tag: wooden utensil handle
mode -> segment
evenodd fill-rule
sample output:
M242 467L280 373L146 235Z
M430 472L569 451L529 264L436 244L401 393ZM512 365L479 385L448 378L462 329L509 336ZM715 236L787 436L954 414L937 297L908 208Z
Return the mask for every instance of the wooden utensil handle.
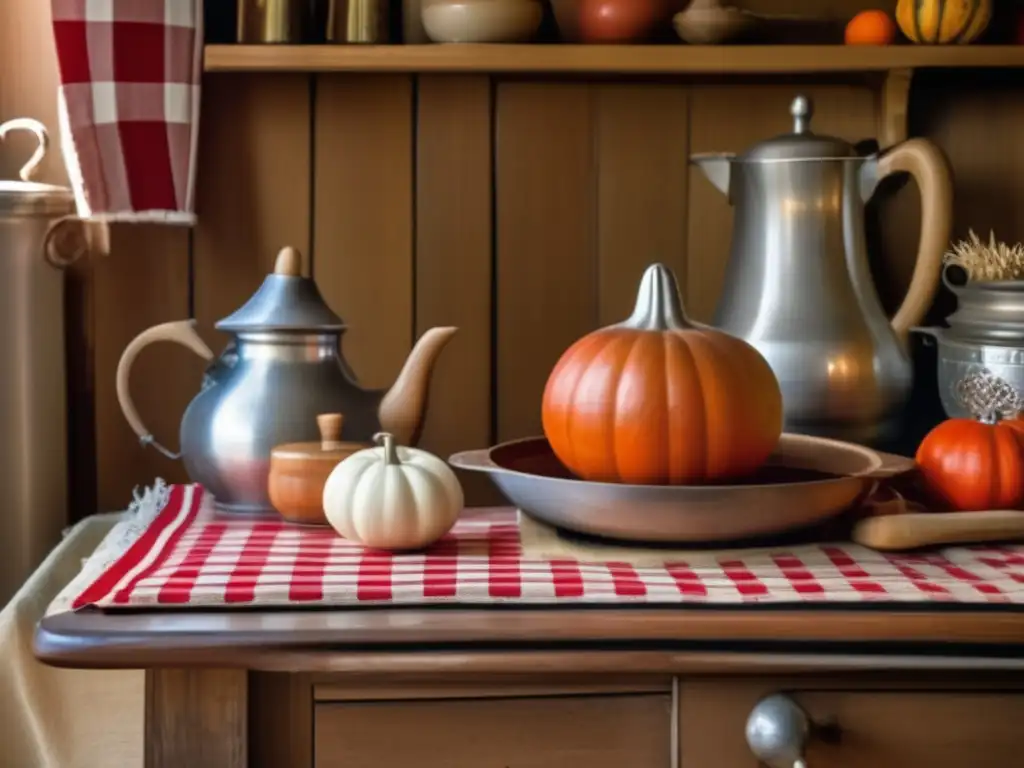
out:
M861 521L855 526L852 537L855 542L879 550L900 550L940 544L975 543L1024 538L1024 512L1004 510L995 511L946 513L918 513L869 518Z

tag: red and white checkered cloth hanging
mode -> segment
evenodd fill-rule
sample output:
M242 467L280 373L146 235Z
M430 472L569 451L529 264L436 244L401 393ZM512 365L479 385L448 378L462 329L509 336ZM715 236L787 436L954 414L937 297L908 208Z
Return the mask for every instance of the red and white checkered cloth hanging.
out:
M194 190L203 41L201 0L51 0L54 36L60 71L59 106L63 152L80 217L103 221L151 221L194 225Z
M947 603L1017 607L1024 605L1024 546L959 547L926 554L886 555L847 543L799 545L724 557L710 551L651 568L613 562L591 563L566 559L546 560L523 555L516 513L513 509L467 510L449 535L425 552L401 554L368 550L326 529L292 526L277 518L257 519L214 515L200 486L172 486L166 505L122 556L73 599L72 608L141 609L182 608L316 608L364 605L411 606L431 604L515 605L572 604L708 605L777 604L809 605Z

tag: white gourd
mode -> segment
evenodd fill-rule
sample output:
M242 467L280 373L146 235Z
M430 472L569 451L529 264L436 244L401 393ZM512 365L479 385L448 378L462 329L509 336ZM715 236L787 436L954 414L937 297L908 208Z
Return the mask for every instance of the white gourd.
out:
M341 536L371 548L397 550L420 549L436 541L451 529L463 508L464 495L457 477L444 461L426 451L396 446L391 434L381 433L373 438L381 446L360 451L341 461L331 473L324 487L323 506L328 521Z

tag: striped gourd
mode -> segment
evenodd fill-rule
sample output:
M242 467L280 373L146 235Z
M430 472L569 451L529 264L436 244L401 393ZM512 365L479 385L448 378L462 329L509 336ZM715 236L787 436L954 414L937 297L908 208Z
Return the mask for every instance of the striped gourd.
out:
M986 29L992 15L992 0L898 0L895 17L902 32L912 42L930 44L964 44L972 42Z

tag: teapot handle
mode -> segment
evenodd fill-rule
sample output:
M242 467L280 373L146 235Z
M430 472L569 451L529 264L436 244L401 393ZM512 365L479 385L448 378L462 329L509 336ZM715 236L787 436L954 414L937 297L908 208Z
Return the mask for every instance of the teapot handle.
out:
M919 187L922 202L921 231L918 251L910 285L903 302L891 321L891 327L904 345L912 327L920 323L932 303L940 280L943 255L947 249L952 229L952 181L948 162L937 146L925 139L915 138L900 144L879 158L877 167L879 179L898 172L909 172Z
M195 330L195 320L186 320L164 323L147 329L134 338L125 349L119 361L116 373L116 393L120 407L129 425L139 438L142 445L152 445L163 455L173 460L180 458L181 454L172 452L155 440L142 421L131 397L129 387L131 370L136 358L142 350L154 342L167 341L174 342L186 347L209 362L213 359L214 354Z

